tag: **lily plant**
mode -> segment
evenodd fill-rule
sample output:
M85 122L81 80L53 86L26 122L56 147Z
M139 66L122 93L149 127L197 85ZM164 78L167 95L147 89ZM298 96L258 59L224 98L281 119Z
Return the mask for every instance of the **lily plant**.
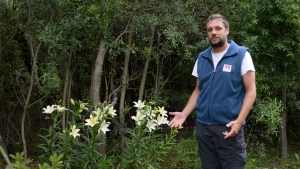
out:
M47 142L38 146L45 151L44 156L48 157L56 153L62 155L63 165L72 168L97 168L100 163L101 158L104 154L99 153L101 140L101 137L105 137L105 134L109 131L110 120L116 116L117 116L116 111L112 105L106 102L100 103L95 107L90 107L89 104L81 101L75 101L71 98L70 102L72 106L68 109L60 105L49 105L44 108L42 113L46 115L46 118L52 120L52 124L48 130L48 136L40 136ZM64 131L60 131L60 127L61 123L60 118L63 112L67 112L68 122L68 127Z
M136 126L130 133L129 131L131 137L126 139L126 147L122 155L122 161L125 168L137 168L141 169L152 168L159 168L160 163L166 159L171 146L175 141L175 136L177 132L177 129L170 129L169 134L163 135L161 130L166 129L165 125L169 123L168 117L168 113L164 107L156 106L156 102L149 102L138 100L140 101L134 102L133 101L135 109L135 115L130 117L135 121Z

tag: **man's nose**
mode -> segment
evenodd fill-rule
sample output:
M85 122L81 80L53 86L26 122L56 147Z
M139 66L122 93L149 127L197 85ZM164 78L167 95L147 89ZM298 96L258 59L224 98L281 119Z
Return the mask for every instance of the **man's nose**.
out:
M216 32L216 29L212 29L212 34L216 34L217 30Z

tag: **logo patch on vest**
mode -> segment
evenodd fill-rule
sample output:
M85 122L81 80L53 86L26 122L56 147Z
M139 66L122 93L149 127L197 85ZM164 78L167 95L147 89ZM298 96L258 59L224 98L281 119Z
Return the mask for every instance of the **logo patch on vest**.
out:
M231 72L232 65L224 64L223 69L224 72Z

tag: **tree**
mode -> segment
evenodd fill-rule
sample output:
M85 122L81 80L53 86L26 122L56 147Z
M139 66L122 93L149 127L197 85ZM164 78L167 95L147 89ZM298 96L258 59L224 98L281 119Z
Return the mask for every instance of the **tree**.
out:
M118 11L120 1L116 1L112 2L108 0L101 0L99 5L95 5L91 6L93 13L94 21L98 22L98 27L99 25L100 31L98 32L99 42L99 46L97 56L95 61L94 64L93 73L92 71L91 86L90 90L91 96L91 100L94 106L99 103L100 97L101 85L102 77L102 73L104 61L107 49L106 44L107 46L107 37L108 39L110 34L109 30L111 23L112 25L112 20L117 16L119 9Z
M267 79L263 79L264 83L268 84L270 91L268 91L267 97L275 97L282 101L284 107L281 114L282 120L282 125L280 129L280 147L281 157L285 157L288 155L286 126L287 122L287 117L289 108L287 106L288 99L290 99L290 102L295 102L295 98L288 98L289 92L287 87L298 88L299 84L295 84L294 81L295 77L299 76L299 57L297 53L299 53L299 44L300 40L299 36L300 22L299 24L300 8L298 0L282 1L281 0L269 1L263 0L265 1L254 1L251 4L251 9L255 15L252 19L251 25L247 25L249 26L247 42L250 45L253 52L254 59L260 60L257 63L257 70L261 73L263 77L268 77Z
M178 1L172 1L172 4L168 1L161 1L159 2L151 1L145 4L143 8L143 12L136 18L143 27L139 27L137 38L140 38L137 44L140 48L141 56L144 60L144 64L142 78L140 82L138 100L148 99L152 96L158 94L158 86L163 92L163 87L170 77L174 76L174 70L179 67L175 66L181 64L183 60L194 61L194 56L191 52L195 52L196 47L195 46L200 44L200 41L196 41L194 37L204 37L199 30L201 22L196 20L197 16L194 12L197 7L196 3L192 0L185 3ZM176 64L169 66L167 61L163 66L160 62L165 60ZM178 62L172 62L178 58ZM165 72L160 72L164 68ZM163 74L166 75L164 80ZM152 75L149 79L148 75Z

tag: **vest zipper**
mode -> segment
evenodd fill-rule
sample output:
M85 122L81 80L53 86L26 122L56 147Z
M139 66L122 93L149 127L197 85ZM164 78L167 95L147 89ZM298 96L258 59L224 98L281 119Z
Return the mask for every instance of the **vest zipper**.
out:
M208 113L209 123L211 124L210 108L211 101L212 89L213 91L212 87L213 88L214 77L217 69L219 65L224 58L224 55L226 54L224 54L217 64L216 67L215 67L213 72L211 76L211 80L212 80L210 88L209 105L208 103ZM210 60L211 64L214 65L212 60Z
M215 71L214 71L211 77L213 79L214 79Z
M214 83L215 70L214 71L211 76L211 80L212 80L210 88L209 105L208 103L208 113L209 123L211 124L210 108L211 98L212 93L213 81Z

